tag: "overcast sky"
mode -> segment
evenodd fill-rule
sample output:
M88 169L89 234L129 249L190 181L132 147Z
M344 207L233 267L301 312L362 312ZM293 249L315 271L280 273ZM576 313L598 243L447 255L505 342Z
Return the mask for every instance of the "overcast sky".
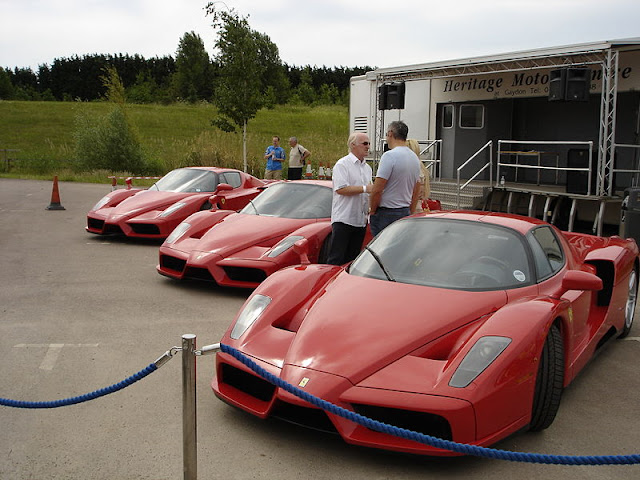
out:
M224 3L249 19L250 27L267 35L278 47L282 61L294 66L396 66L606 40L640 37L640 0L405 0L396 2L388 0L228 0ZM202 38L210 55L214 55L215 32L205 12L206 0L0 0L0 67L30 67L36 70L40 64L51 64L53 59L88 54L139 54L147 58L175 55L179 40L187 32L195 31Z

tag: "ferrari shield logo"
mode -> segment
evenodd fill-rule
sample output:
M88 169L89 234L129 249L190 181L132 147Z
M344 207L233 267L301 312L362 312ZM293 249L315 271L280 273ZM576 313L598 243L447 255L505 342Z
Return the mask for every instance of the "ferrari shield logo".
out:
M225 197L221 197L220 202L221 200L221 204L224 204L226 200L225 201Z
M299 382L298 386L302 388L304 388L307 384L309 382L309 378L305 377Z

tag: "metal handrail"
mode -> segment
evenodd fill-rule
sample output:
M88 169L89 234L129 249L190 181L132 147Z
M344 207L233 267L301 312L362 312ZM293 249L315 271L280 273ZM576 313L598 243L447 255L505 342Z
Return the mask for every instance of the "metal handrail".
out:
M422 156L430 150L433 149L433 158L425 160L426 166L430 170L430 174L432 178L440 179L441 175L441 169L436 168L441 163L442 139L437 139L433 140L418 141L419 144L426 143L426 147L420 150L420 154L419 156L422 162ZM438 174L436 178L436 173Z
M496 187L499 187L500 171L501 167L520 169L533 169L539 172L546 170L561 172L567 172L571 171L576 172L587 172L588 179L586 196L590 196L592 184L593 141L545 141L523 140L498 140L496 179ZM589 167L569 167L533 165L525 165L500 162L503 153L502 144L515 145L562 145L566 146L573 145L579 145L588 146L589 154ZM531 154L532 152L523 150L516 153ZM515 152L509 151L508 155L513 155ZM540 154L543 152L535 152Z
M640 165L635 169L617 169L614 164L614 168L612 168L612 173L635 173L634 177L632 181L632 186L638 186L638 176L640 173ZM614 143L613 146L614 156L614 160L618 157L614 154L617 148L629 148L637 150L637 157L640 157L640 145L632 144L620 144ZM638 164L638 158L636 158L635 163Z
M489 184L492 185L492 175L493 167L492 169L493 147L493 142L494 141L490 140L457 169L457 209L461 208L460 207L460 199L461 191L465 188L481 173L487 168L491 169L490 170L490 179ZM488 147L489 147L489 161L476 172L464 185L460 186L461 171L477 156Z

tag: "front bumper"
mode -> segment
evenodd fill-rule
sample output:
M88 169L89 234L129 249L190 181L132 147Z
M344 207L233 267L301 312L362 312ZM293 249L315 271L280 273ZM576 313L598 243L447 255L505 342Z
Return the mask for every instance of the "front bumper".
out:
M271 373L308 392L336 405L382 422L436 437L463 443L478 444L475 437L476 425L473 405L465 400L456 398L359 387L353 385L345 378L321 372L288 365L281 369L254 358L257 363ZM276 417L312 428L338 433L347 443L369 447L410 453L443 456L452 456L458 454L370 429L334 414L326 412L274 386L254 373L234 358L224 353L217 353L216 373L211 385L216 395L224 401L261 418Z

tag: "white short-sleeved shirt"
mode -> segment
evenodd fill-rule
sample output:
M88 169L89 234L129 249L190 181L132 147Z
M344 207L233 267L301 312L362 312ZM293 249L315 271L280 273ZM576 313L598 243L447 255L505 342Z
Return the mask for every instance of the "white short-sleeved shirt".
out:
M289 163L289 167L292 168L303 167L301 160L302 155L307 151L302 145L298 144L291 148L290 152Z
M398 146L386 152L382 155L376 176L387 180L386 184L381 197L380 206L388 208L397 208L410 206L415 185L420 179L420 162L417 156L409 147L403 146Z
M340 195L335 191L348 186L363 186L371 183L372 175L372 169L365 161L361 162L353 153L350 153L338 161L333 168L332 172L333 188L332 211L331 219L332 223L339 222L358 227L363 227L367 226L369 205L369 195L365 193L354 195Z

